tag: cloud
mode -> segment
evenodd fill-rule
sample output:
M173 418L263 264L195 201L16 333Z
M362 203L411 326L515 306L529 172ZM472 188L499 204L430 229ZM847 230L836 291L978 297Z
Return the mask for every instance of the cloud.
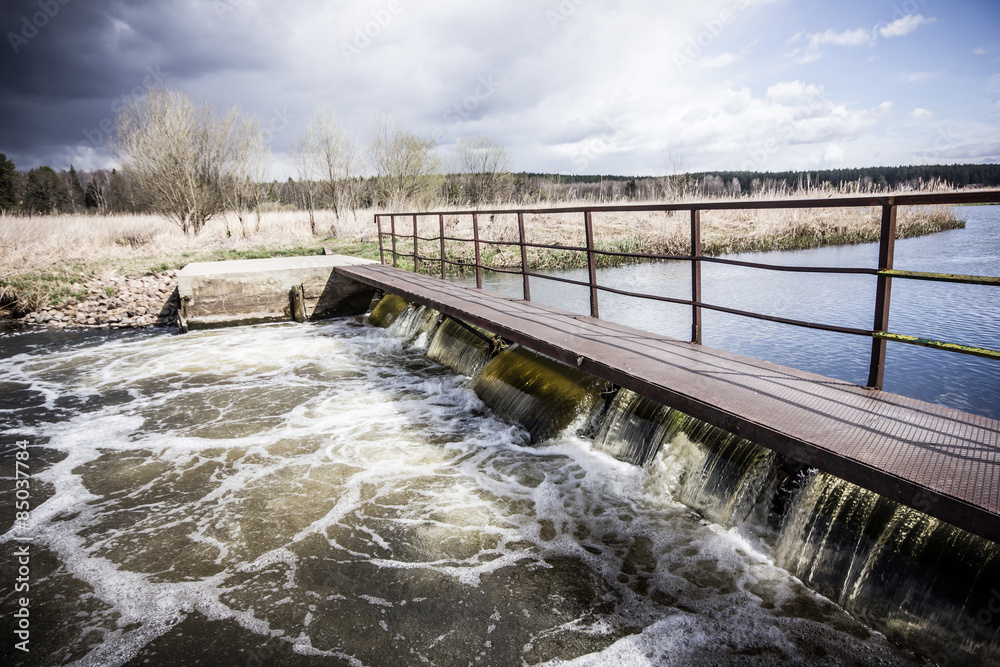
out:
M903 36L912 32L919 26L936 22L936 18L927 19L920 14L908 15L879 28L878 32L883 38L887 38Z
M911 84L923 83L937 79L943 76L945 72L939 71L923 71L919 72L911 72L898 75L900 80L905 83L913 83Z
M786 101L802 101L821 96L824 92L823 85L818 86L813 84L806 85L799 80L788 82L781 82L774 84L767 89L766 96L769 101L783 102Z
M810 41L810 47L818 48L819 46L827 44L838 46L846 46L853 47L869 45L874 42L874 37L872 33L864 28L858 28L854 30L848 30L841 32L836 32L830 29L822 33L814 33L809 35Z
M862 27L851 30L837 31L829 29L821 33L808 33L808 45L803 49L795 49L786 56L796 58L801 65L821 59L821 47L826 46L855 47L874 46L879 37L888 38L903 36L913 32L918 26L937 22L936 18L926 18L919 14L907 15L888 24L870 30ZM797 43L803 34L798 32L785 42L789 45Z
M846 153L844 149L838 145L831 143L825 147L822 158L822 163L829 166L838 166L843 163Z
M908 116L913 119L922 119L929 118L933 116L933 112L927 109L923 108L917 108L908 113Z
M981 55L986 55L987 53L986 49L982 47L978 47L973 50L973 54L983 56Z
M726 67L744 58L744 54L737 54L726 52L713 57L700 59L695 63L700 67L706 69L718 69Z

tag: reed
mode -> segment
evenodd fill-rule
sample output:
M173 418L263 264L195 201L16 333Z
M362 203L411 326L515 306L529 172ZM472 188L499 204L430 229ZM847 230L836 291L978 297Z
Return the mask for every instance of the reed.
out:
M316 211L316 227L323 233L313 235L306 211L275 210L266 212L260 221L239 221L233 213L211 219L198 236L185 235L178 227L159 217L148 215L87 216L77 215L24 217L0 215L0 306L22 314L78 295L87 280L156 273L181 267L190 262L321 253L324 245L340 253L375 259L379 258L374 214L387 211L367 209L336 215L331 211ZM795 209L706 211L702 213L702 245L705 255L803 248L878 241L879 209L870 207L853 209ZM595 245L601 250L661 254L688 254L689 217L685 212L594 213ZM564 248L585 245L583 214L525 214L526 241L559 248L528 248L529 265L533 271L586 266L586 254ZM516 269L521 267L520 249L508 244L518 241L517 219L514 214L480 215L482 261L490 267ZM965 226L952 206L901 208L898 217L898 237L904 238ZM420 255L436 258L440 256L439 225L437 216L419 217ZM445 237L472 239L471 217L445 214ZM445 256L452 261L472 263L475 255L472 242L446 241ZM610 266L638 260L600 254L599 266ZM397 233L413 234L410 218L397 219ZM401 254L413 254L412 240L400 239L396 247ZM423 272L439 274L441 264L429 261L422 266ZM832 194L825 190L798 193L804 197L824 197ZM586 206L594 202L555 202L559 206ZM399 265L412 268L412 262L400 256ZM781 193L765 193L764 197L788 196Z

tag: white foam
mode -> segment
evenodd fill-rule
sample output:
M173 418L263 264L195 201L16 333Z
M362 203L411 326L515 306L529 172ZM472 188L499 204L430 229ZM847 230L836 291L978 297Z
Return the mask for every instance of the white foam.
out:
M361 665L353 650L323 644L317 633L327 624L328 605L363 605L420 615L427 590L413 590L396 600L391 582L427 573L454 583L440 592L470 606L484 594L486 577L525 571L556 571L555 563L579 563L579 575L613 611L576 610L565 597L522 609L524 619L542 618L554 604L570 611L531 641L568 634L607 639L609 647L568 664L670 664L671 655L694 655L721 635L738 640L737 623L777 645L788 622L759 608L762 596L778 601L802 595L793 579L774 566L764 548L737 532L710 526L648 484L645 471L614 460L573 434L579 423L542 446L530 446L524 429L491 415L462 379L423 358L420 348L373 329L333 323L321 326L277 325L107 342L97 347L0 360L0 376L39 388L50 410L61 397L102 396L125 391L125 398L32 428L32 437L65 457L36 476L56 489L53 497L32 510L31 535L59 557L67 575L87 586L107 608L77 623L76 636L94 630L106 638L82 663L120 665L196 610L211 620L231 620L263 638L279 637L301 655L334 657ZM373 578L339 590L333 582L311 591L305 584L319 563L337 569L343 562L367 567ZM508 600L494 600L477 618L494 645L514 622L496 610ZM637 586L641 578L648 590L668 592L693 611L683 613L655 602ZM435 630L427 636L405 638L425 651L447 643L451 634ZM531 598L537 591L517 589L517 577L510 576L512 599ZM642 633L612 641L623 627L644 627ZM185 423L185 414L203 415L207 423ZM261 390L249 404L242 397L250 390ZM175 569L159 571L162 557Z

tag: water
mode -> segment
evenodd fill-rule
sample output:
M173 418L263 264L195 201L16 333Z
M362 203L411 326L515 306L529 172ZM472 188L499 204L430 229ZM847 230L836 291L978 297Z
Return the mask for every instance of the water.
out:
M494 416L468 387L468 380L426 358L426 335L408 339L348 319L319 324L280 324L188 333L43 333L4 337L0 373L4 488L10 489L17 441L28 441L31 514L24 531L14 527L11 494L2 505L4 664L77 664L485 665L538 664L619 665L810 664L923 664L775 565L772 548L752 531L709 523L687 508L642 468L618 462L569 428L534 446L524 428ZM30 546L30 650L27 655L14 650L9 624L18 605L11 583L18 536Z
M786 273L703 263L703 301L712 304L776 316L855 328L872 328L876 279L871 276ZM703 344L862 385L867 382L872 339L788 326L703 309ZM897 279L893 281L889 329L893 332L1000 350L1000 288ZM884 389L892 392L1000 419L1000 361L888 342ZM1000 276L1000 206L959 207L958 214L967 221L966 228L896 242L894 267L901 270ZM686 340L691 337L691 308L603 293L599 296L600 314L603 319ZM598 283L608 287L683 299L690 299L690 270L688 262L663 262L603 269L598 272ZM756 253L730 256L748 261L799 266L877 267L878 248L876 243L785 252ZM589 291L585 288L547 280L531 279L533 301L589 315ZM521 276L485 272L484 288L512 296L522 296ZM586 269L555 272L560 276L587 282ZM457 279L474 286L471 276Z

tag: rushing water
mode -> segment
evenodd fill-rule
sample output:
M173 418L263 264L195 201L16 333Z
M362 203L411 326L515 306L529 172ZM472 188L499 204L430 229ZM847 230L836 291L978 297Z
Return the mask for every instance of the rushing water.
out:
M4 664L77 664L486 665L551 664L609 665L772 664L918 664L922 663L777 566L769 543L747 527L727 529L708 522L674 499L662 479L595 449L573 426L534 446L523 428L494 416L468 387L469 381L426 358L426 336L413 342L352 318L325 323L267 325L187 334L67 333L22 334L1 339L0 401L5 489L11 489L17 440L28 442L31 514L27 527L13 527L13 496L3 502ZM13 591L15 553L26 543L30 550L30 653L14 650L9 624L20 603Z
M872 328L876 280L873 276L788 273L706 263L702 267L704 302L764 314L854 328ZM872 339L813 330L703 310L703 344L860 384L867 382ZM994 287L895 279L892 286L890 328L892 332L1000 350L1000 290ZM1000 362L889 341L884 388L889 391L1000 419ZM1000 206L959 207L958 215L967 221L966 228L896 242L895 269L971 275L1000 276ZM599 297L600 315L604 319L689 341L692 308L601 293ZM599 270L598 283L609 287L689 300L691 287L689 262L659 262ZM877 243L793 251L732 255L734 259L783 265L837 267L877 267ZM581 287L532 278L532 300L589 315L589 290ZM486 272L484 288L518 297L522 296L521 276ZM586 282L587 270L555 272L560 276ZM458 279L467 284L475 284L469 276Z
M176 335L164 332L39 332L0 337L0 461L4 483L2 554L3 664L504 665L926 664L908 648L961 663L996 660L1000 628L990 587L1000 583L998 547L826 475L805 476L771 452L626 393L617 394L599 423L591 420L603 385L515 348L488 362L491 345L474 329L446 320L430 340L437 314L388 299L374 316L388 331L351 318L324 323L278 324ZM706 265L705 298L711 302L862 327L870 320L871 278L808 279L805 290L780 273L749 281L747 270ZM868 345L821 334L706 314L706 343L861 382ZM985 288L914 291L896 281L892 329L995 347L1000 339L1000 306ZM995 415L997 368L959 355L891 346L886 388ZM968 229L898 243L898 268L996 275L1000 227L994 208L968 209ZM600 281L681 295L688 284L687 265L665 263L607 270ZM602 297L602 315L685 338L689 309L642 308ZM783 263L871 265L871 246L777 254L767 259ZM31 513L25 525L15 524L15 480L20 456ZM27 609L30 653L15 649L15 615ZM566 307L566 296L534 281L533 294ZM910 648L895 645L870 627L883 627ZM28 572L17 570L27 546ZM31 587L15 593L15 576ZM622 463L606 451L647 466Z

